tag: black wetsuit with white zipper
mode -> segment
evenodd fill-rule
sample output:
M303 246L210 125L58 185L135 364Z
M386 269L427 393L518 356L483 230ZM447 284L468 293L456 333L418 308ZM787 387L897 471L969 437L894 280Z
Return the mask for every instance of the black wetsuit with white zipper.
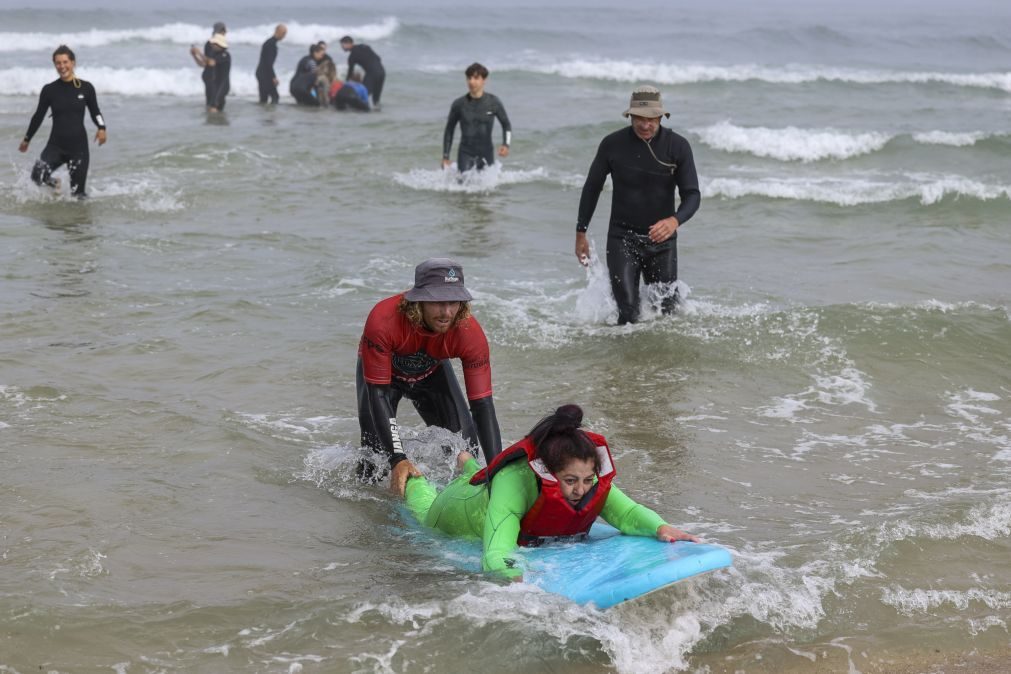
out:
M687 139L662 125L648 144L636 135L630 126L606 136L600 144L584 184L578 209L577 232L587 231L607 175L612 176L613 192L606 255L612 290L619 310L618 324L637 322L639 315L639 280L640 274L647 285L664 284L672 286L661 304L664 314L673 312L679 299L676 292L677 266L676 232L669 240L656 244L651 242L648 235L650 227L660 220L674 216L682 226L694 215L700 204L701 198L692 151ZM675 191L680 197L680 205L675 209Z
M68 165L72 191L77 196L85 196L86 182L90 158L87 132L84 125L84 115L86 108L98 129L105 129L105 123L98 105L95 89L88 81L76 79L69 81L58 79L44 86L39 97L38 107L31 120L24 140L29 143L41 125L48 109L52 111L52 127L48 141L32 171L32 180L38 184L55 185L50 173L64 164Z

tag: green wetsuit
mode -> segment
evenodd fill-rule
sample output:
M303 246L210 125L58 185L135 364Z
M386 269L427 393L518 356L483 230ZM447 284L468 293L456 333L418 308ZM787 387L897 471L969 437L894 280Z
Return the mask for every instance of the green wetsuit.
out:
M520 459L507 464L494 476L490 493L487 485L470 485L470 479L481 467L472 459L465 464L463 472L440 493L423 476L409 479L405 493L407 507L421 524L454 536L483 539L482 567L486 571L495 572L510 578L523 575L521 569L512 556L517 547L521 519L538 498L537 478L527 462ZM624 534L654 537L659 526L667 524L657 513L635 502L612 484L600 516Z

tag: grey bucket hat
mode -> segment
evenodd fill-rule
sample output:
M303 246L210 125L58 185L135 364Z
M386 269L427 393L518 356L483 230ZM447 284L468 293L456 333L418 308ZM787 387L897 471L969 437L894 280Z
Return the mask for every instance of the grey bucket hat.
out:
M461 265L455 261L447 258L430 258L417 266L415 272L415 286L405 293L405 297L408 301L433 302L463 302L472 300L472 296L464 285L464 277Z
M660 91L655 87L647 85L642 85L634 89L631 95L629 106L627 110L623 112L623 116L627 117L631 115L650 118L654 118L663 116L668 117L671 115L663 107L662 99Z

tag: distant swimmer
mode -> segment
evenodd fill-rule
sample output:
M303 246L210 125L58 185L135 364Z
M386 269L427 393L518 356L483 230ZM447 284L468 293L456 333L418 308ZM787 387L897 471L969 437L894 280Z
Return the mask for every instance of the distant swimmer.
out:
M489 346L484 331L470 312L471 295L465 287L462 267L455 261L445 258L432 258L416 266L414 287L405 292L382 300L369 313L359 345L356 381L362 444L379 454L392 471L390 488L402 496L408 475L421 475L405 454L396 417L399 401L405 397L410 400L426 424L438 426L462 435L471 446L480 445L489 463L501 450L501 437L493 402ZM385 475L387 468L363 459L356 470L360 479L374 481ZM462 393L450 361L453 357L461 359L467 397Z
M386 72L379 56L368 44L355 44L353 39L346 35L340 39L341 48L348 53L348 65L347 80L351 80L357 66L364 71L364 77L362 83L371 95L374 110L378 111L380 107L380 100L385 80Z
M361 81L361 75L356 73L346 82L335 81L332 85L330 91L330 101L336 109L342 111L350 109L362 112L369 112L370 110L368 90Z
M455 128L459 122L461 135L457 164L459 172L475 169L480 170L494 163L494 151L492 137L494 118L498 119L503 131L503 143L498 149L498 157L508 157L511 138L511 126L503 105L497 97L483 90L490 71L479 63L474 63L465 70L469 92L453 102L448 117L444 137L442 166L446 168L451 165L450 156Z
M216 96L218 92L215 82L215 50L211 41L215 35L225 35L227 31L224 22L215 22L212 31L212 38L206 41L202 51L195 44L191 46L190 53L196 64L203 69L202 77L205 87L205 103L208 110L215 108Z
M639 280L641 276L647 285L664 284L670 289L661 306L663 314L674 313L679 299L676 289L677 273L677 231L699 208L701 197L692 151L687 139L660 125L660 117L670 115L663 107L660 91L653 86L639 86L632 92L629 108L622 115L632 118L630 127L611 133L603 139L591 164L582 192L578 211L575 253L581 264L588 265L590 252L586 233L608 173L612 177L613 191L606 255L612 291L618 307L618 324L635 323L639 317ZM675 191L680 197L680 206L675 210Z
M275 104L279 103L279 94L277 88L279 81L275 72L274 67L278 51L278 43L286 37L287 29L284 24L278 24L275 29L274 34L263 43L257 68L255 73L258 83L260 104L269 102Z
M37 109L30 121L28 129L19 147L21 153L27 152L31 140L40 127L48 109L52 114L52 125L48 141L32 170L31 178L37 184L58 188L60 183L52 177L52 172L64 164L68 166L71 189L77 198L86 198L86 185L90 156L84 118L85 108L89 112L94 123L98 128L95 138L99 145L104 145L107 139L106 125L98 105L95 89L89 82L78 79L75 74L76 59L73 51L65 45L61 45L53 52L52 61L60 78L42 87Z

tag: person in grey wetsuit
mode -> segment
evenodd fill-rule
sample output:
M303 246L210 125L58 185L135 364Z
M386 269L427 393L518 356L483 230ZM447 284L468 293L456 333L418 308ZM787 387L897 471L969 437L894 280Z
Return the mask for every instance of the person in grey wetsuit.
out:
M494 119L498 119L503 131L503 143L498 149L498 157L508 157L511 140L511 125L501 101L494 95L483 90L490 71L479 63L474 63L465 70L469 92L453 102L448 117L444 135L442 166L446 168L451 165L450 156L456 124L460 124L461 136L457 164L458 170L462 172L474 169L480 170L494 163L495 153L492 140Z

